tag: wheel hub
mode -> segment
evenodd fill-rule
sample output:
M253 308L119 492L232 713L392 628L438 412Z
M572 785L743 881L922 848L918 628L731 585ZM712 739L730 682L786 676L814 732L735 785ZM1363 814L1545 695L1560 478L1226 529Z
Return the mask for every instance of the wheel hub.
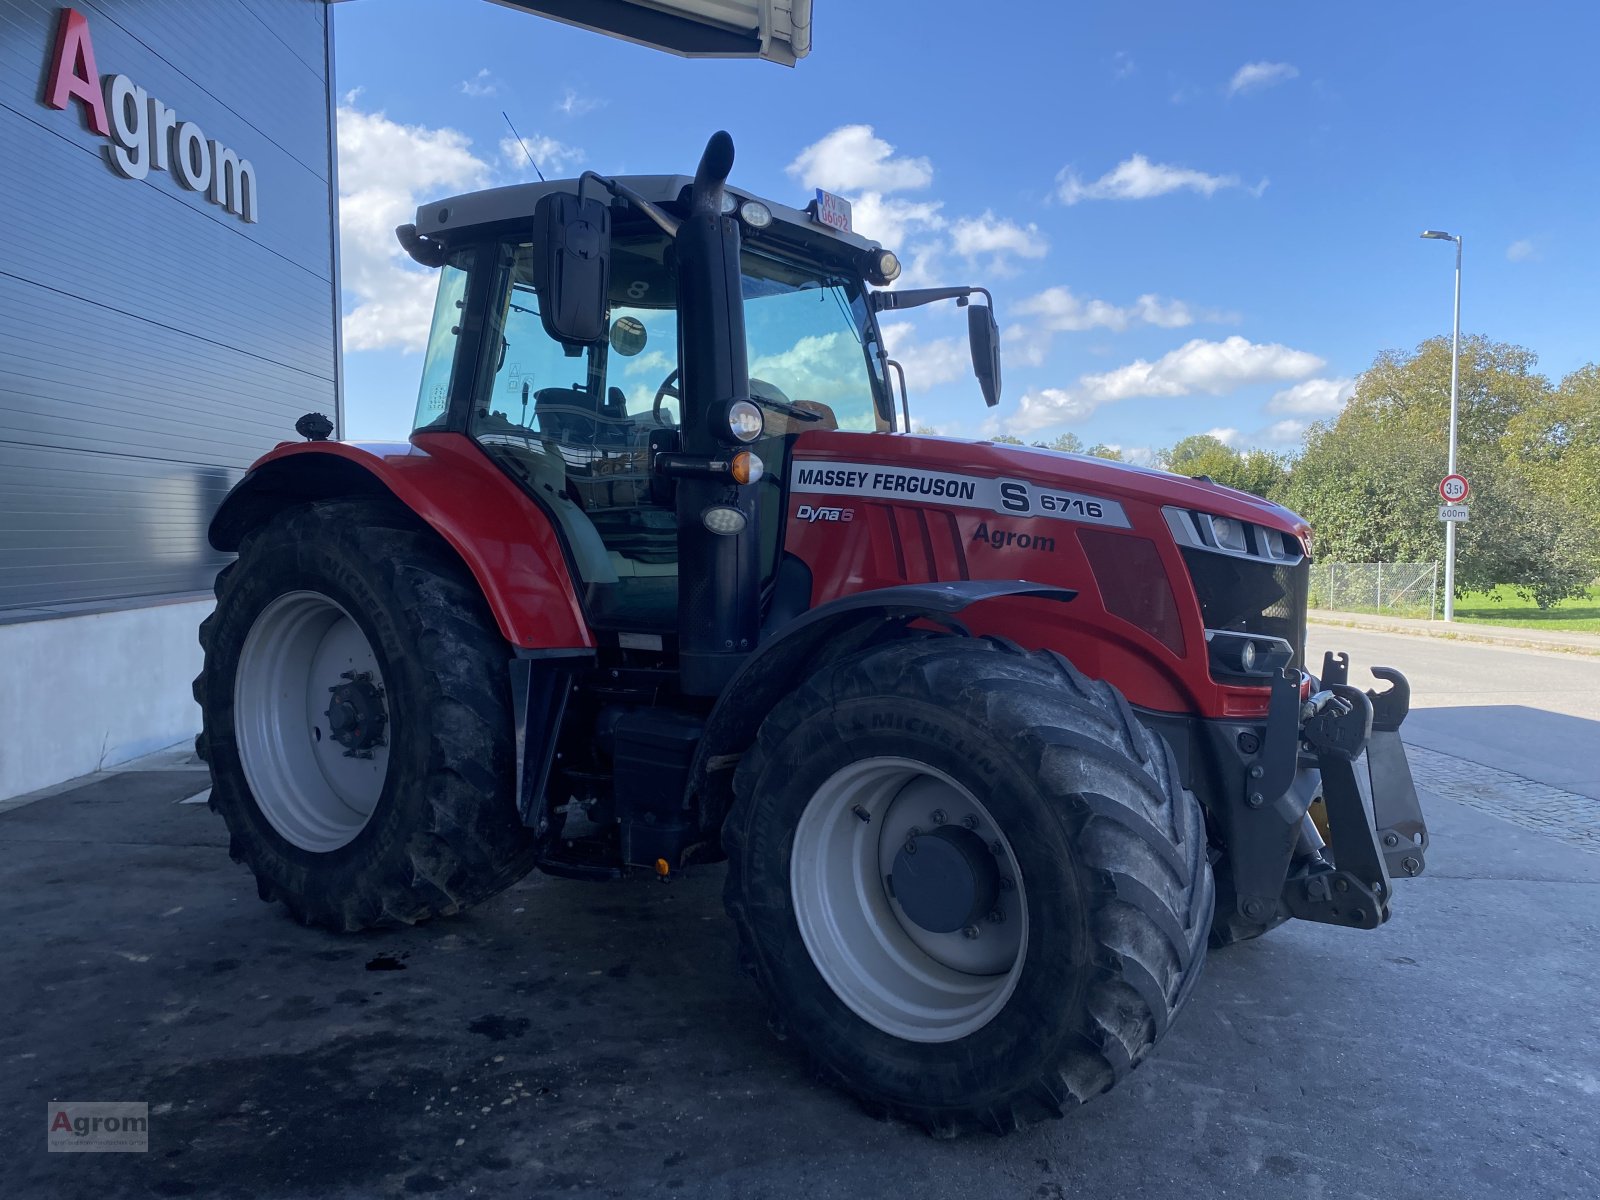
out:
M258 613L239 652L234 681L234 718L240 763L257 807L278 834L300 849L320 854L349 844L365 826L384 792L389 757L387 700L381 665L367 636L341 605L319 591L300 590L279 595Z
M1001 874L993 853L981 837L968 828L945 824L921 836L910 836L897 854L887 883L893 896L908 919L930 933L951 933L973 925L995 911L1001 887Z
M381 687L373 683L371 673L346 671L340 676L347 682L329 687L330 702L325 714L333 739L345 748L346 757L372 757L372 748L388 744L384 737L387 721Z

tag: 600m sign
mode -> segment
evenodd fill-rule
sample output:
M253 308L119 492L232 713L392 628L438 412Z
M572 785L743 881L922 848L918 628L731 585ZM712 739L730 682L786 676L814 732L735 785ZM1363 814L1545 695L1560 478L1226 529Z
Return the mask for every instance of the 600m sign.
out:
M184 120L124 74L112 74L98 82L95 54L86 17L72 8L63 8L44 97L47 106L64 111L74 100L81 105L88 128L110 140L106 153L113 170L129 179L144 180L152 168L170 171L183 187L197 192L247 223L257 223L259 203L255 168L250 161L205 134L195 122Z

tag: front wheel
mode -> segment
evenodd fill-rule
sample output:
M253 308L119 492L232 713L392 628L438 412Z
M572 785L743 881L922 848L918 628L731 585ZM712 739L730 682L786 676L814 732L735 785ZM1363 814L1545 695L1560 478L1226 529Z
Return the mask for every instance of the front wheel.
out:
M1115 689L1084 677L1057 655L1028 653L995 641L940 637L893 643L822 669L772 712L736 775L736 804L724 832L731 863L725 900L741 934L742 953L780 1023L806 1047L821 1072L880 1112L917 1121L940 1135L978 1126L1004 1131L1034 1116L1054 1115L1109 1088L1149 1052L1186 999L1201 969L1214 900L1202 817L1195 799L1181 787L1166 744L1143 727Z
M531 869L536 848L514 804L515 752L507 647L472 577L441 539L396 505L369 499L340 499L287 509L246 538L237 560L217 577L217 610L200 626L206 664L193 689L204 719L198 748L212 770L211 805L228 823L231 856L251 868L264 900L281 899L300 921L341 931L449 915L497 893Z

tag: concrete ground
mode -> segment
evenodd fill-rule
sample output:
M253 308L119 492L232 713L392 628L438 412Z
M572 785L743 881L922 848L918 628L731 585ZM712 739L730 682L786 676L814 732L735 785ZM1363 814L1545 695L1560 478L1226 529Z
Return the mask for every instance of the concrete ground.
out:
M935 1142L914 1129L872 1121L844 1097L809 1080L798 1051L768 1035L752 987L734 971L717 867L676 879L593 886L534 876L470 915L400 932L343 937L303 929L256 899L250 877L228 860L220 822L190 798L206 778L180 761L166 769L126 772L0 814L0 998L1 1196L446 1196L945 1197L1591 1197L1600 1194L1600 952L1600 855L1536 830L1503 785L1482 789L1471 806L1424 790L1434 840L1425 877L1401 885L1395 919L1373 934L1294 924L1213 957L1188 1009L1149 1062L1118 1089L1080 1112L1009 1137ZM1465 780L1522 780L1540 805L1553 793L1591 800L1598 723L1589 698L1594 662L1341 630L1315 632L1313 645L1344 644L1357 662L1387 661L1411 672L1421 708L1406 731ZM40 1103L56 1100L146 1100L152 1107L147 1155L47 1155Z

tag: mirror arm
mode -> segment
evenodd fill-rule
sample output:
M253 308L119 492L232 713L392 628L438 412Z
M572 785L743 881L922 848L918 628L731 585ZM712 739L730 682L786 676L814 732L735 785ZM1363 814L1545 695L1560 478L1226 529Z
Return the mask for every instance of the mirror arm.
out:
M892 291L880 290L869 293L869 304L874 312L917 307L942 300L953 299L964 301L975 289L968 286L949 287Z
M617 180L601 176L593 171L585 171L579 180L580 194L583 182L592 179L613 195L630 203L659 227L669 237L676 238L681 222L652 203L631 188Z

